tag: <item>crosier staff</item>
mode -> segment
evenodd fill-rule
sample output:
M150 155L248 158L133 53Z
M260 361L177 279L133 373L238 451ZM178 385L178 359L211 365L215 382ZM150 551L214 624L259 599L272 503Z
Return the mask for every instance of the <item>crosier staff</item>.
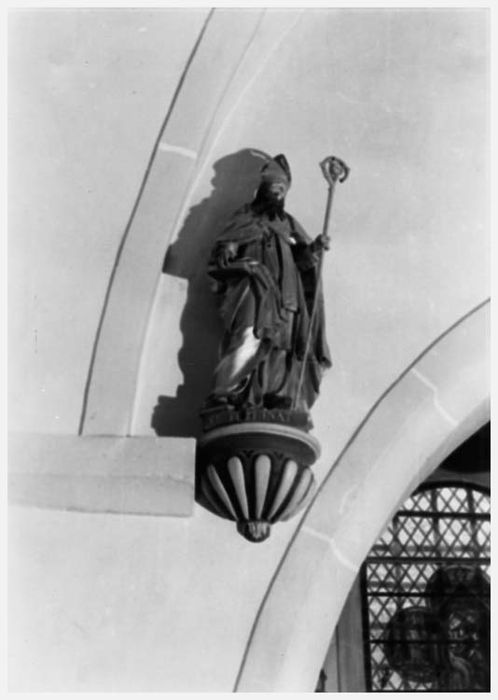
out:
M323 263L323 250L328 250L330 246L328 233L330 221L330 217L336 183L345 181L349 175L350 169L342 160L333 156L327 156L320 164L322 172L329 186L324 220L323 231L321 236L322 248L317 266L317 280L310 319L309 329L296 393L294 397L293 408L296 408L297 400L301 393L305 370L310 348L313 327L316 314L318 294L321 284L321 278Z

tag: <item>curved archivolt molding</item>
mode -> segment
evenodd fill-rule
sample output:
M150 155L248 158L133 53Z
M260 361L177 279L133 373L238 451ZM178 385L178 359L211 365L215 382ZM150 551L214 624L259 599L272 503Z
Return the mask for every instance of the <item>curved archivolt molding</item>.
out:
M333 630L338 620L348 592L366 555L400 504L440 463L447 455L489 419L489 368L488 343L489 303L485 301L450 328L407 368L378 401L358 428L323 482L314 500L303 517L274 576L254 623L235 687L238 692L312 692Z

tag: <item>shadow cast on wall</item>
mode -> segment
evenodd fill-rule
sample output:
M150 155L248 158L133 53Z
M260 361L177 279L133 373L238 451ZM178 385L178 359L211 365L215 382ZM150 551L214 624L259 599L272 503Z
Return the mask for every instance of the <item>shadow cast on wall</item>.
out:
M260 150L248 148L223 157L213 165L214 175L211 182L213 188L210 196L191 208L175 242L167 250L163 266L163 274L186 279L188 283L187 300L182 314L180 326L183 338L183 343L178 355L178 362L183 375L183 384L178 387L176 396L159 396L152 414L151 425L159 437L198 437L201 431L199 411L210 390L213 372L217 361L218 349L222 334L222 328L207 272L207 265L212 246L227 220L238 207L251 200L259 183L261 166L270 156Z

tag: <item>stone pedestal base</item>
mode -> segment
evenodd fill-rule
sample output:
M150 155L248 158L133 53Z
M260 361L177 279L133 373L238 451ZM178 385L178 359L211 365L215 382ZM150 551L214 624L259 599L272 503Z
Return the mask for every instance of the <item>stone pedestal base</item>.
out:
M197 497L202 504L217 515L235 521L239 532L247 539L253 542L261 542L269 536L271 525L276 522L289 519L309 502L315 492L315 480L310 467L320 454L319 442L301 429L279 423L259 422L249 422L222 426L207 432L198 444L197 463Z

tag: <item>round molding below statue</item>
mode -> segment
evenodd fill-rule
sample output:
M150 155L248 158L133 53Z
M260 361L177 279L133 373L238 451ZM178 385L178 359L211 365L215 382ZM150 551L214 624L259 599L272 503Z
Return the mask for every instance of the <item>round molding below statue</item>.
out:
M313 496L316 486L314 476L310 468L320 454L320 446L315 438L301 430L280 424L254 422L235 424L218 428L206 433L199 442L197 457L197 498L200 503L219 516L236 522L239 533L252 542L262 542L270 535L271 524L288 519L304 508Z

